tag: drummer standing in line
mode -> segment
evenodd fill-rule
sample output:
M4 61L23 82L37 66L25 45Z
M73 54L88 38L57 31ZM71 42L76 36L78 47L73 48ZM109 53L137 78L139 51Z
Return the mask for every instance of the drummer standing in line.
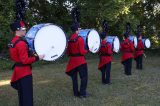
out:
M141 27L139 24L137 27L137 35L138 43L135 53L134 57L136 62L136 68L140 70L144 69L143 68L143 58L144 50L144 46L142 40Z
M43 59L44 57L44 55L34 56L29 54L29 49L27 43L22 37L26 34L26 30L25 25L23 21L17 21L11 24L11 29L15 34L15 35L11 41L11 42L9 45L8 43L10 55L11 59L15 62L14 66L11 68L14 70L12 75L11 82L11 86L18 91L19 101L19 106L33 106L33 92L32 75L32 71L31 64L35 62L40 59Z
M134 49L134 46L133 41L132 43L129 39L129 36L131 31L130 30L130 23L127 23L126 26L126 31L124 35L125 39L123 40L121 44L121 48L122 54L121 61L124 66L125 74L127 75L131 75L132 61Z
M100 51L99 50L100 59L99 63L98 68L101 72L102 74L102 84L111 84L110 78L111 64L112 59L111 55L113 54L112 49L112 45L111 47L110 43L107 43L108 29L108 25L106 21L107 20L104 20L102 25L103 29L103 31L100 35L101 39L102 39Z
M69 60L68 64L66 68L66 74L70 76L72 80L73 86L73 92L75 97L85 98L89 96L86 90L87 89L88 75L87 63L85 57L84 57L87 52L89 51L85 50L84 41L82 37L78 36L78 35L80 28L79 23L73 23L71 27L71 29L73 32L73 33L70 38L68 44L67 51L68 57L69 55ZM79 91L78 84L78 73L79 73L81 81L80 89Z

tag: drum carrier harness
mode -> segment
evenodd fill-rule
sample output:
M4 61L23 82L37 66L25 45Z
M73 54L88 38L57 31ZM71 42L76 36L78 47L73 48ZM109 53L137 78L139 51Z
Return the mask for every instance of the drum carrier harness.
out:
M25 42L28 47L28 53L30 57L32 54L30 50L29 49L28 43L25 39L21 38L17 40L13 43L10 42L8 45L8 48L15 48L17 44L21 41ZM32 69L31 64L25 64L17 62L16 61L12 67L13 70L16 66L17 67L30 66Z
M78 53L74 54L70 54L69 56L75 57L84 56L82 54ZM69 40L70 43L74 43L78 41L78 37L79 38L82 36L77 36L75 39Z
M98 55L103 56L112 56L109 54L105 53L101 53ZM111 44L108 42L104 43L106 44L101 45L101 48L105 48L106 47L108 43Z

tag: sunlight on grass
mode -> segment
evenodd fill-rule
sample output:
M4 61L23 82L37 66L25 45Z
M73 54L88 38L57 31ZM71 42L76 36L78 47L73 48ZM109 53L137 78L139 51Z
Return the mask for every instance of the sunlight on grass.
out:
M142 85L137 87L133 90L138 90L142 89L146 87L148 87L148 85Z
M46 80L42 81L39 81L38 84L43 84L51 82L50 80Z
M1 80L0 82L0 86L9 85L10 84L10 80Z

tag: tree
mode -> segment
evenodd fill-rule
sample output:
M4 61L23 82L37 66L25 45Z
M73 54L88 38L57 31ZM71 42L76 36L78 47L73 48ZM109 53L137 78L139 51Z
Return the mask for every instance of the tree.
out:
M12 21L13 21L14 17L14 2L11 0L0 0L0 11L1 9L0 14L0 53L2 52L4 53L6 49L6 46L8 42L11 37L11 33L10 28L9 26Z
M153 39L153 41L159 42L155 44L160 45L160 41L158 41L158 37L157 36L160 32L160 25L158 21L159 21L160 17L160 1L158 0L97 0L44 0L29 0L29 8L26 13L26 20L25 20L28 24L29 28L36 24L43 23L52 23L61 26L65 32L69 33L71 30L70 31L70 26L72 23L71 13L71 9L76 6L78 6L80 10L81 14L81 19L80 23L82 28L94 28L98 31L101 32L102 30L101 26L102 22L104 19L108 21L109 25L109 33L115 35L121 35L125 32L125 28L124 26L126 22L131 22L132 30L133 28L132 33L135 34L136 26L140 24L144 26L144 35ZM15 21L15 0L0 0L0 53L2 50L9 41L9 40L12 36L9 26L11 22Z

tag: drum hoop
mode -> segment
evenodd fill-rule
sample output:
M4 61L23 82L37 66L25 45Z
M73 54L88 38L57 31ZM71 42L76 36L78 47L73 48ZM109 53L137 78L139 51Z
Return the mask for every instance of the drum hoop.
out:
M115 38L116 37L114 37L112 45L112 52L114 48L113 42L114 44Z
M86 45L89 50L88 42L88 38L89 34L91 31L90 29L88 33L87 32L86 43L88 45Z
M142 42L146 49L146 43L145 45L146 39L144 39L144 42Z
M88 36L91 30L89 30L86 37L86 45L89 50L88 43ZM84 29L84 30L88 30L86 29ZM80 36L80 37L84 38L81 36ZM83 29L82 29L82 30L83 30Z
M135 40L134 42L135 38L134 36L133 39L133 43L135 47Z
M59 26L60 26L52 23L44 23L44 24L49 24L43 27L45 27L49 25L54 25L60 28L61 30L64 32L64 35L65 35L66 45L65 49L62 54L57 59L54 60L47 60L47 61L54 61L57 60L65 54L65 51L66 51L67 45L69 45L67 43L66 33L62 30L62 27ZM36 32L36 35L41 28ZM33 44L35 44L33 39ZM36 54L38 53L35 50ZM36 48L34 47L34 49ZM42 24L43 24L43 23Z

